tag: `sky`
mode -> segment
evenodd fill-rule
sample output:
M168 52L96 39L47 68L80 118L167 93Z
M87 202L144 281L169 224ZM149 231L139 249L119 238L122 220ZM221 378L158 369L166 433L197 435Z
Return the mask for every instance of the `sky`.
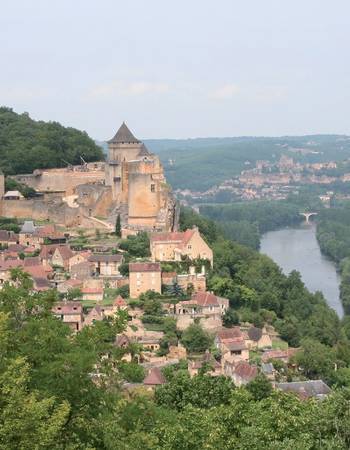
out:
M28 112L35 119L56 121L84 130L95 139L106 140L112 137L123 120L138 138L179 138L241 136L268 136L325 133L350 134L350 0L101 0L0 0L0 105L6 105L21 113Z

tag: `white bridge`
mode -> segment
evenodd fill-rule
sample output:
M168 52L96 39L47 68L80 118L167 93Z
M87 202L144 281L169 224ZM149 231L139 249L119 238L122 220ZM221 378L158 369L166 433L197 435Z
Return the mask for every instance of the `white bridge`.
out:
M306 224L310 222L309 218L318 214L317 212L302 212L299 214L305 217Z

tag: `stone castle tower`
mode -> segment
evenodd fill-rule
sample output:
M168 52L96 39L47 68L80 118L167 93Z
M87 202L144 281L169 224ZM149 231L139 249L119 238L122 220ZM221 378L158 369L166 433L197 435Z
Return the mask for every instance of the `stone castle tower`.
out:
M108 160L105 167L106 172L105 185L111 187L113 202L124 210L127 216L124 221L127 226L134 229L155 229L169 231L176 229L177 225L177 205L166 183L162 165L158 157L150 153L144 144L135 137L124 122L113 138L108 142L109 148Z

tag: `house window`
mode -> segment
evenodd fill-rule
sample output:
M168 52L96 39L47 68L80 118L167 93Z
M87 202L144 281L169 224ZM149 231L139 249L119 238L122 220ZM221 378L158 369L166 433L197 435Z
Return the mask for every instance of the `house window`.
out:
M188 250L191 250L192 248L192 246L190 245L188 245Z
M151 184L151 192L155 192L155 184Z

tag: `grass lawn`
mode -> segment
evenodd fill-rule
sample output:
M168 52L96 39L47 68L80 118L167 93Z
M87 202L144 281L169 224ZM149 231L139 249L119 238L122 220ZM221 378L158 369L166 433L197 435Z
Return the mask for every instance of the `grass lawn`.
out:
M92 307L98 304L98 305L103 306L111 306L113 303L113 299L111 298L107 298L99 302L98 302L94 300L82 300L81 302L83 307Z
M164 331L164 324L158 324L148 323L144 323L144 328L148 331Z
M287 350L288 348L288 343L278 338L274 338L272 342L272 349L276 350L278 349L283 350Z

